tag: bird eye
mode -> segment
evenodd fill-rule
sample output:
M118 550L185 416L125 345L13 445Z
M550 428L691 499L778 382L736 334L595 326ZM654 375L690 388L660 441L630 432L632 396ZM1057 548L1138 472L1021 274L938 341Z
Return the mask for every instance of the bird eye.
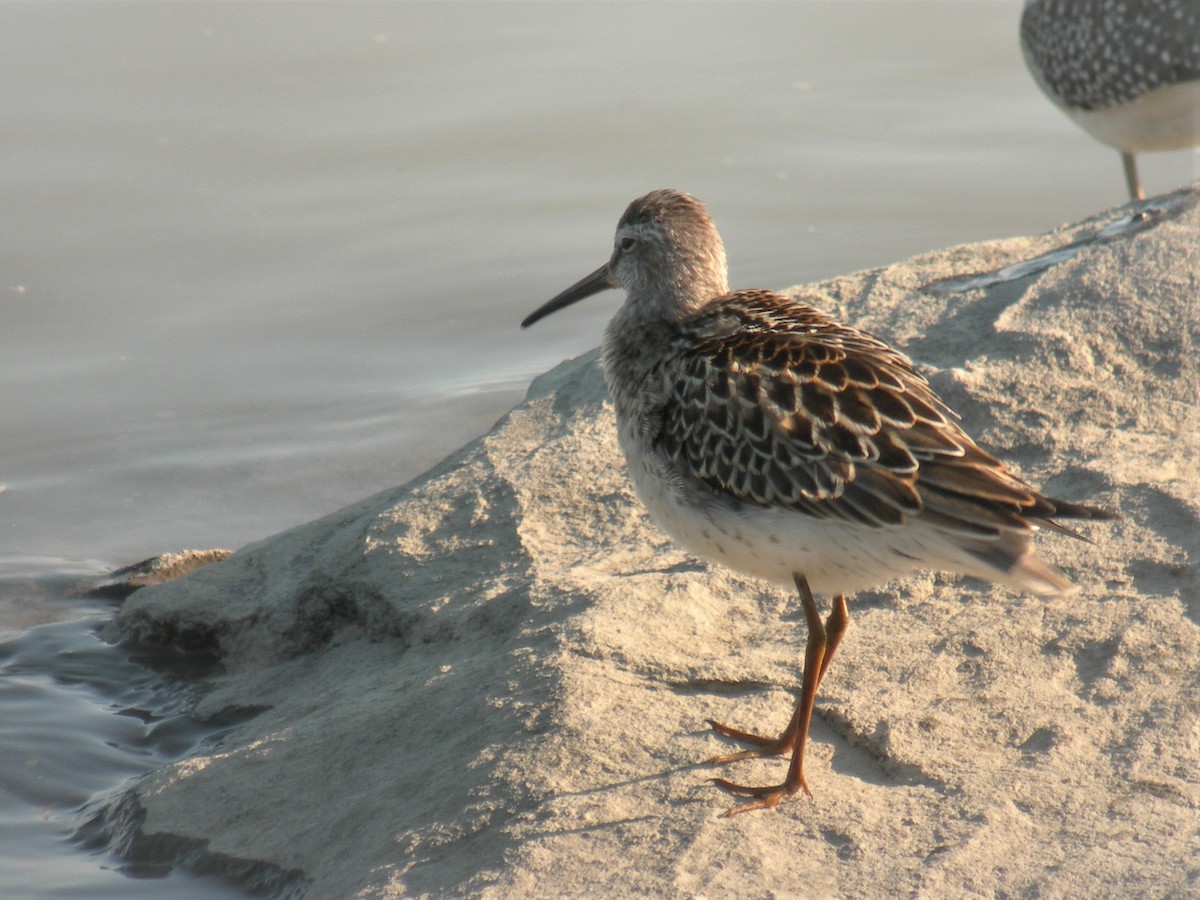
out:
M635 240L630 237L624 237L620 243L620 249L623 251L628 251L632 249L635 244Z

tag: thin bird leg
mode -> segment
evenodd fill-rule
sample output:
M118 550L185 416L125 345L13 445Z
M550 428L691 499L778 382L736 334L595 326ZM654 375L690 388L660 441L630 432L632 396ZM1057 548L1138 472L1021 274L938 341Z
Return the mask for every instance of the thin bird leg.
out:
M849 622L848 610L844 595L838 595L833 599L831 613L826 621L827 647L817 679L818 690L835 652L848 628Z
M796 583L800 591L809 629L801 696L788 728L780 739L792 745L792 757L784 783L774 786L758 787L738 785L725 779L713 779L718 786L737 794L754 798L750 801L731 808L724 813L726 817L751 810L772 808L784 798L802 790L811 795L803 773L803 759L816 691L832 657L832 652L840 641L848 626L848 613L843 596L836 597L827 624L823 626L807 583L802 577L796 577ZM767 755L761 751L747 751L751 755ZM736 758L745 758L745 754L739 754Z
M705 721L718 733L744 744L750 745L753 749L717 756L707 761L712 766L745 759L785 754L793 751L802 721L802 703L798 702L788 726L779 737L768 737L740 730L711 719ZM844 597L839 595L834 598L832 611L824 626L826 645L817 675L813 693L818 689L835 651L848 627L848 612ZM808 617L808 604L803 598L813 601L811 591L803 576L794 576ZM809 619L810 646L806 652L806 672L813 633L821 628L817 619L818 629L813 628Z
M1127 184L1132 200L1140 200L1144 199L1144 194L1141 186L1137 168L1135 154L1128 152L1122 152L1121 155Z

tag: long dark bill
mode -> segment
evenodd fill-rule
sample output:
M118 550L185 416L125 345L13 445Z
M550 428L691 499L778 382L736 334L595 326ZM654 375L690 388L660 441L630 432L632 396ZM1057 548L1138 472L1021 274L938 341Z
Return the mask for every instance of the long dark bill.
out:
M562 292L526 317L521 323L521 328L526 328L548 315L602 291L615 286L609 281L609 268L607 263Z

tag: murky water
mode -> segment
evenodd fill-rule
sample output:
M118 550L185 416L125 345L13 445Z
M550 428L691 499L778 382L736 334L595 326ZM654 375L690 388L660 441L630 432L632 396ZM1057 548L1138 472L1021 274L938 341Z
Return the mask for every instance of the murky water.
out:
M677 186L706 200L728 244L734 286L780 287L880 264L945 245L1045 230L1125 201L1118 156L1079 132L1038 93L1022 64L1015 34L1020 2L913 2L693 4L0 3L0 557L0 632L27 629L8 644L0 707L5 730L0 775L21 790L5 799L0 895L130 895L141 886L63 842L77 806L178 748L156 745L103 685L105 667L128 674L75 620L104 610L71 598L74 583L104 569L184 547L238 547L406 480L482 430L519 398L530 376L597 343L615 292L521 333L522 315L604 260L616 220L628 199L653 187ZM1147 156L1142 179L1155 192L1200 177L1195 153ZM73 681L62 667L78 652L96 669Z

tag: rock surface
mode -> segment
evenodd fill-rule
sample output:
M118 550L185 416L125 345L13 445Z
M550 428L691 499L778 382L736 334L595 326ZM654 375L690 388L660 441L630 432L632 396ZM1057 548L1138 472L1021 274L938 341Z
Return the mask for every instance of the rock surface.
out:
M419 479L129 597L108 632L112 639L207 650L223 662L197 712L229 725L215 743L138 781L107 809L112 842L131 857L173 854L193 866L228 869L275 893L327 897L467 894L488 896L1177 895L1200 893L1200 187L1117 210L1043 236L958 247L792 291L910 353L978 441L1053 495L1107 506L1123 519L1078 526L1095 544L1042 534L1039 550L1081 585L1077 596L1050 602L936 573L916 575L851 598L851 628L818 698L807 772L814 794L769 811L718 819L732 800L707 783L715 771L698 763L731 747L705 728L706 717L769 732L785 725L798 687L805 628L791 595L686 557L647 521L625 475L594 352L538 378L521 407ZM785 761L738 762L723 773L748 783L779 781Z

